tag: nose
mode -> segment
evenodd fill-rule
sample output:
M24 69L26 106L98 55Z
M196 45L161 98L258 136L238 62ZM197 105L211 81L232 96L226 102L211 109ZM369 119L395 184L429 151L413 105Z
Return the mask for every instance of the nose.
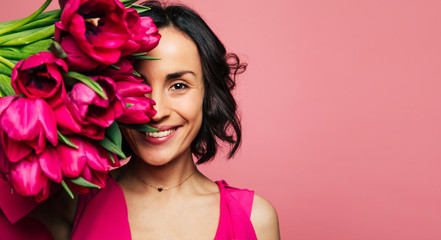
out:
M155 122L159 122L169 117L170 113L170 109L169 102L166 96L159 91L152 90L150 94L150 98L154 100L156 104L155 103L154 108L157 112L151 119L151 120Z

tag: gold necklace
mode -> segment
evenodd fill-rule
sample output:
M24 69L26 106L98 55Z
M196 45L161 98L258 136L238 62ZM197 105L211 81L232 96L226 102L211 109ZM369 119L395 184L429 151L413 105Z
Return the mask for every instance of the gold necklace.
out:
M146 185L150 187L154 188L158 190L158 192L162 192L163 190L167 190L178 187L182 185L184 183L192 176L197 172L195 170L192 174L187 177L181 182L178 184L174 186L166 187L159 187L146 182L138 176L136 176L138 179Z

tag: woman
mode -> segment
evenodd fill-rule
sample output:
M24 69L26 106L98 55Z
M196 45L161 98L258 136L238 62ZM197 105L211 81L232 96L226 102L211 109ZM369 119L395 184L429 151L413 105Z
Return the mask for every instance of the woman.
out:
M241 138L241 130L236 111L236 104L231 92L234 87L234 78L237 72L245 69L245 65L240 64L236 55L226 55L225 48L201 18L191 10L182 6L172 6L164 7L161 3L151 1L144 4L152 9L145 14L152 17L162 37L158 46L148 54L161 60L145 60L137 63L137 70L153 89L150 96L156 103L155 108L157 113L149 124L160 131L155 133L144 133L129 129L123 129L123 133L133 153L131 162L123 170L116 180L110 179L108 185L94 196L91 195L81 198L71 239L107 238L121 239L257 239L279 239L277 214L269 202L250 191L230 187L223 181L213 182L198 171L193 159L194 154L199 165L213 159L217 149L217 138L228 143L232 146L229 157L233 156L239 146Z

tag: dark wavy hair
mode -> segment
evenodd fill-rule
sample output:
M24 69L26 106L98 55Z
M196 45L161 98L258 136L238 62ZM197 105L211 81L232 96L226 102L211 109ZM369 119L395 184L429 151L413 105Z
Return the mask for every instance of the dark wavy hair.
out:
M142 3L142 5L152 8L140 15L151 17L158 29L169 27L176 28L184 33L193 40L197 47L200 56L204 78L205 93L203 103L203 118L201 128L191 145L191 151L198 158L197 165L210 161L216 153L219 146L217 139L227 142L231 147L227 158L230 158L234 155L241 143L241 126L237 111L237 105L231 91L234 89L236 75L245 71L247 64L241 63L238 56L233 53L227 53L225 47L214 33L200 16L193 10L183 5L168 5L159 1L147 1Z

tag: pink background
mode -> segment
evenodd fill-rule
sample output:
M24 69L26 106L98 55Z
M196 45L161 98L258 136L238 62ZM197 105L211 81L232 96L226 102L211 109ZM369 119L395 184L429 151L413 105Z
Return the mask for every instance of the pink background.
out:
M201 13L230 50L239 54L249 65L248 71L241 76L236 93L243 119L244 139L241 151L233 160L225 161L219 157L215 162L201 168L212 179L226 179L232 185L254 189L273 203L279 214L282 239L325 239L340 240L351 239L364 240L371 239L430 240L441 239L441 84L441 5L439 0L378 0L364 1L342 0L292 0L253 1L249 0L191 0L184 1ZM34 0L2 1L0 21L26 16L43 2Z

